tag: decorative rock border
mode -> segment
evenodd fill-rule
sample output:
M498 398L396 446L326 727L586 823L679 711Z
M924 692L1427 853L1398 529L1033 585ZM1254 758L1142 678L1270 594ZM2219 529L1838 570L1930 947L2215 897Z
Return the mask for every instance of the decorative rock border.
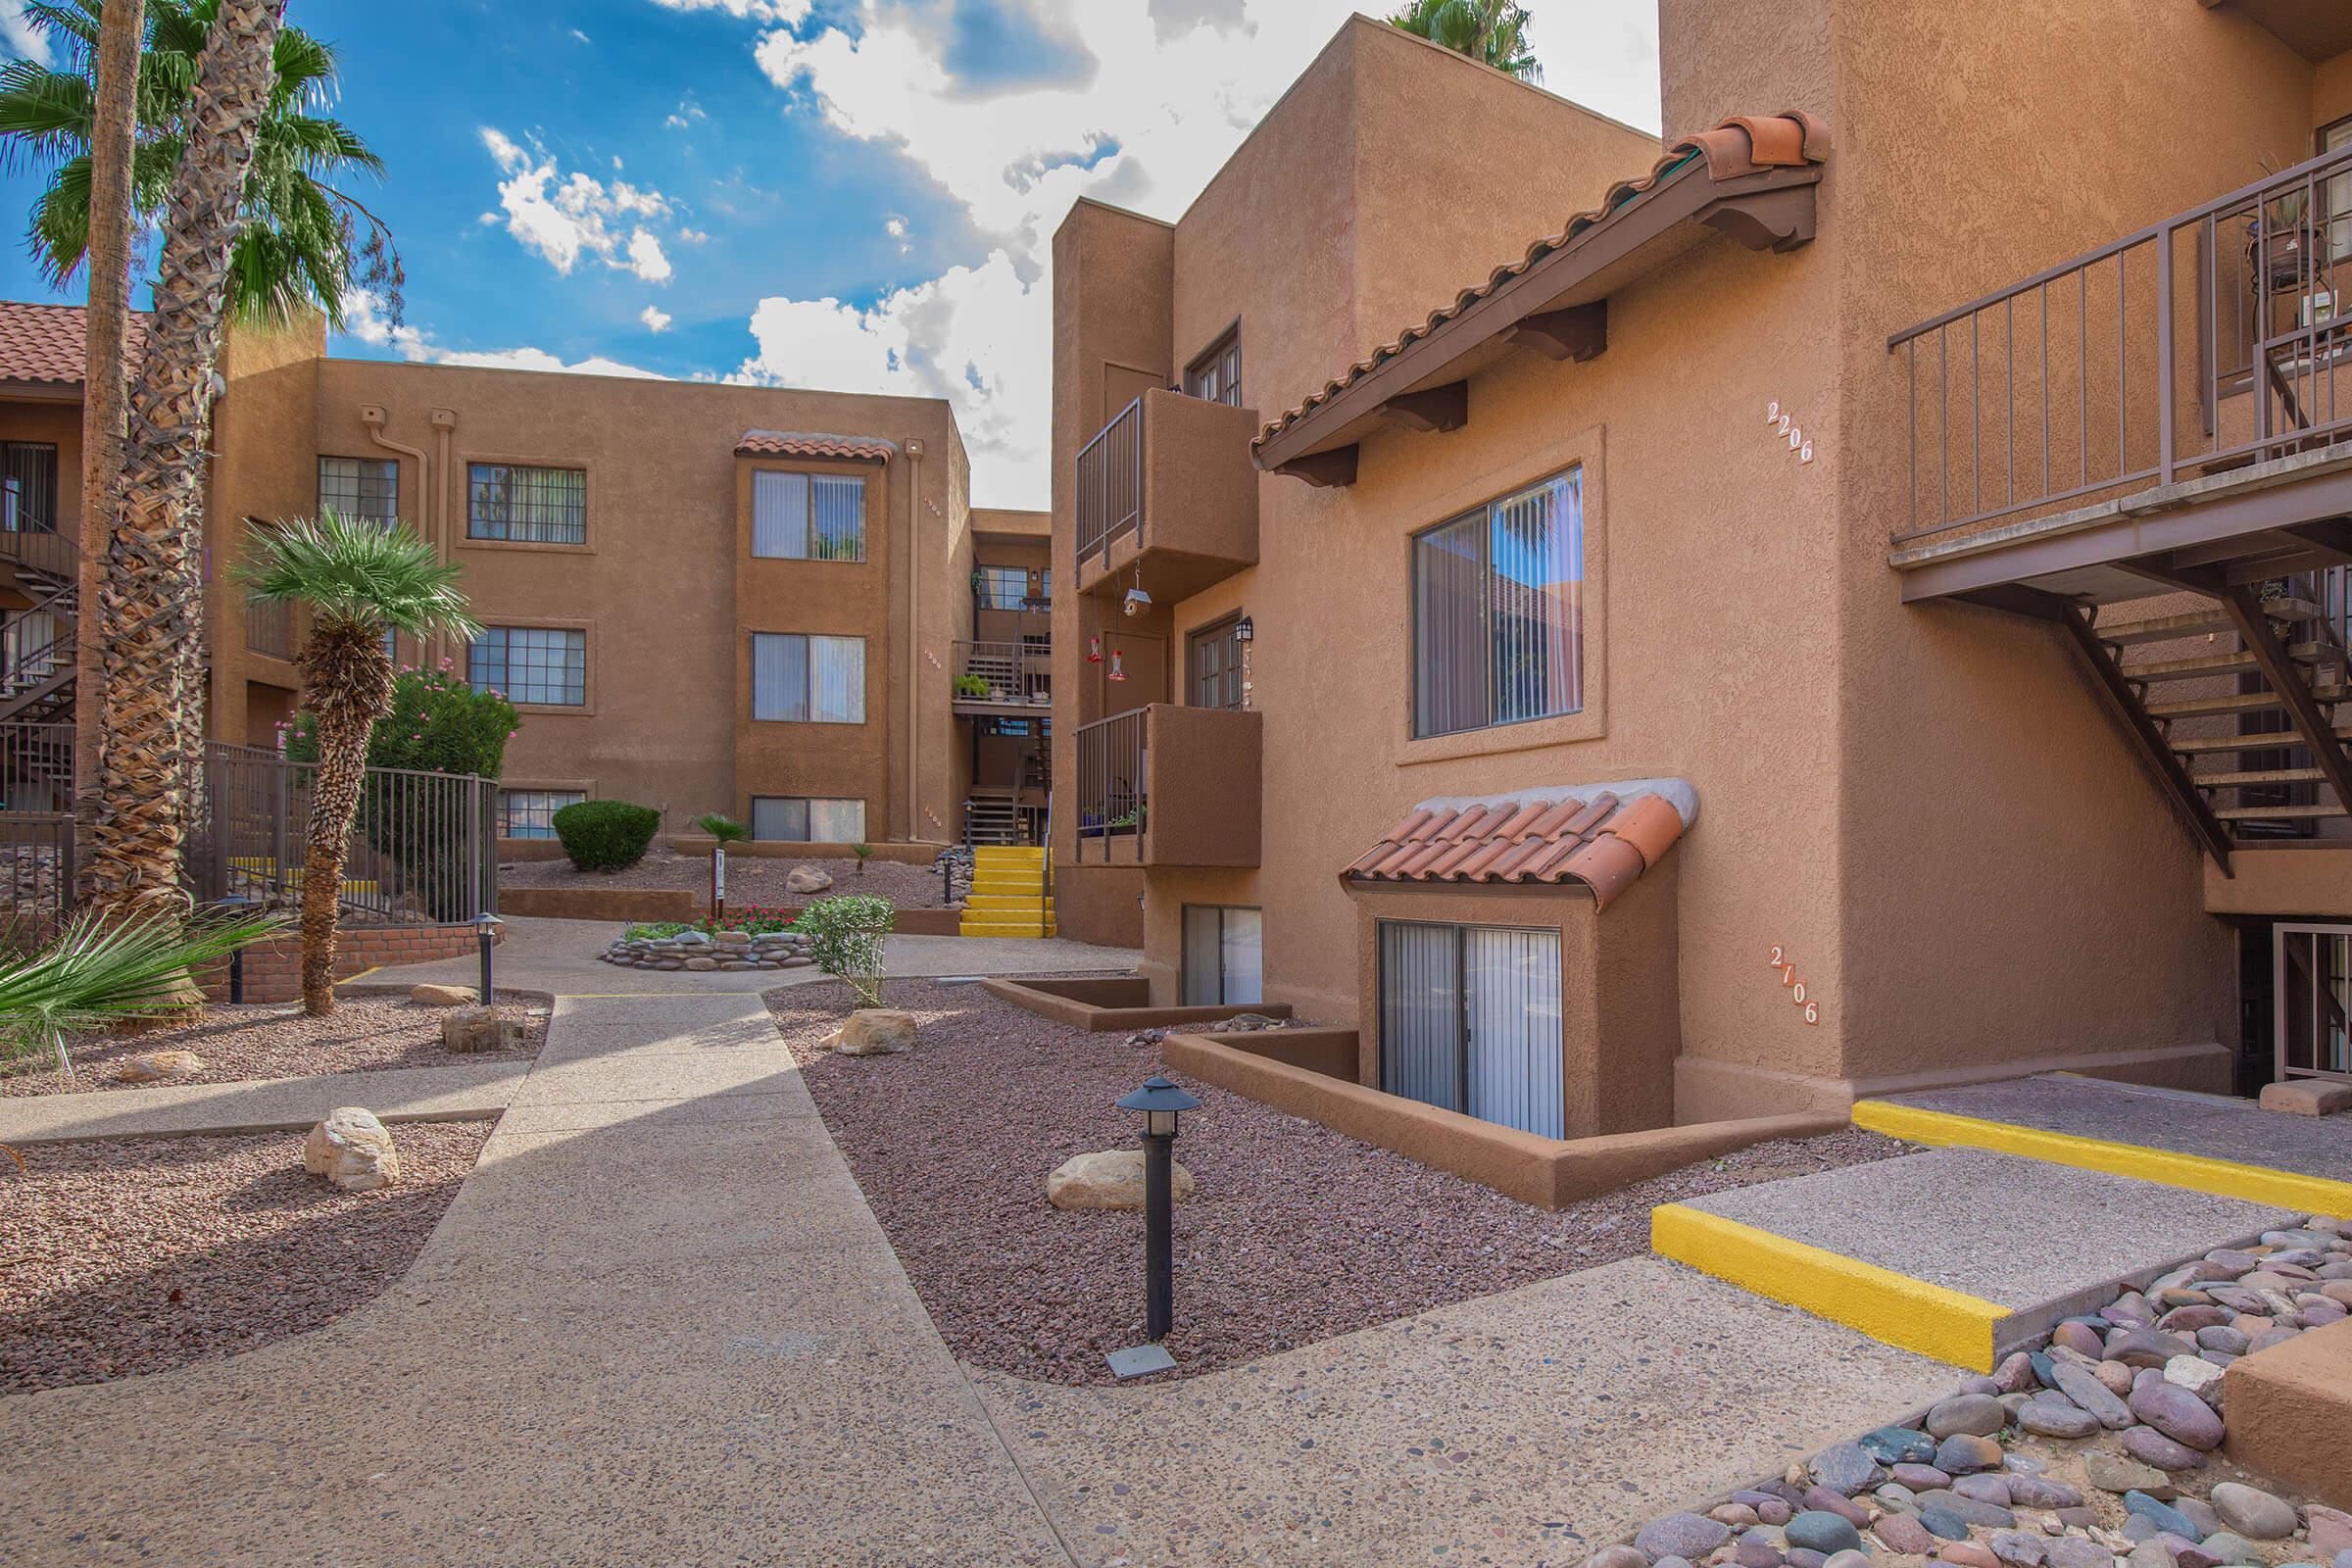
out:
M658 938L616 939L599 957L618 966L666 971L708 972L786 969L811 966L815 960L807 953L808 939L798 931L754 935L740 931L720 931L715 937L691 929L670 936Z
M1888 1426L1830 1448L1703 1511L1672 1514L1590 1557L1587 1568L1886 1568L1930 1557L1955 1568L2231 1568L2236 1565L2352 1568L2352 1515L2315 1502L2303 1507L2234 1479L2195 1485L2225 1439L2224 1370L2241 1356L2344 1319L2352 1300L2352 1222L2317 1217L2295 1230L2267 1232L2252 1250L2218 1250L2112 1301L2098 1313L2067 1319L2033 1349L2019 1351L1925 1412L1917 1426ZM2029 1441L2048 1458L2017 1450Z

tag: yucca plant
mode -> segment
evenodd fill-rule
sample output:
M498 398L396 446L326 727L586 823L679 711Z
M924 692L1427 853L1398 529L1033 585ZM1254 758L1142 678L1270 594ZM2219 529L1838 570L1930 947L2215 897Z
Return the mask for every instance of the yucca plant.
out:
M0 964L0 1057L12 1064L43 1052L53 1054L61 1073L72 1075L69 1048L72 1036L175 1013L188 1005L190 972L282 930L284 918L273 914L190 920L159 909L120 919L91 907L72 918L54 942L29 956Z
M394 632L421 639L444 633L468 642L480 632L458 586L463 567L445 563L405 523L383 526L326 511L316 520L300 518L249 533L249 558L236 574L254 597L265 602L303 603L311 610L311 629L294 662L304 680L303 708L312 715L318 752L306 843L302 892L303 998L307 1013L324 1016L332 1011L338 893L350 835L363 788L370 727L392 708L396 670L385 641Z

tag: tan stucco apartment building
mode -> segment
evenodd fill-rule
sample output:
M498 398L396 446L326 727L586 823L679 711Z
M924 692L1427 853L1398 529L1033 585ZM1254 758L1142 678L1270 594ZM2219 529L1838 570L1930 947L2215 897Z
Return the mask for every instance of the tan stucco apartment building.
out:
M958 687L988 638L1046 635L1042 514L974 512L965 451L948 404L935 400L327 358L316 324L276 334L232 334L220 369L208 523L211 734L223 741L269 747L298 702L297 624L250 608L226 571L249 521L314 514L320 508L410 522L456 563L486 636L468 647L402 647L403 662L439 662L511 697L524 719L507 754L500 825L514 839L548 838L552 811L576 799L617 797L660 808L672 834L715 810L748 822L758 838L824 843L960 841L972 811L990 836L1017 835L1046 787L1041 764L995 739L1002 690ZM62 759L24 726L70 717L74 691L57 559L78 527L80 313L73 308L0 303L0 449L7 466L9 524L0 534L14 588L0 607L0 725L7 725L12 805L32 805L40 766ZM1045 691L1043 643L1025 655Z
M1362 18L1346 24L1175 224L1082 202L1055 235L1054 573L1054 873L1064 934L1142 943L1156 1004L1267 1003L1356 1031L1361 1083L1556 1138L1843 1103L1856 1094L2061 1068L2213 1090L2296 1071L2345 1072L2352 871L2340 710L2352 465L2336 276L2352 286L2352 11L2251 0L2083 0L2074 4L1661 0L1663 142Z

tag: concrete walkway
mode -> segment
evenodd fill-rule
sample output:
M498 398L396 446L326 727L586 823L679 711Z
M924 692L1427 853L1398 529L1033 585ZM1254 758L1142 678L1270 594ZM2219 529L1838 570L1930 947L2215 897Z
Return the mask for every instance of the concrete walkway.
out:
M93 1090L0 1100L0 1144L23 1147L77 1139L204 1133L235 1134L308 1129L339 1105L364 1104L387 1122L493 1119L504 1109L526 1077L528 1063L505 1059L280 1079L187 1085L157 1084L134 1090Z
M757 996L560 999L546 1048L415 1267L383 1298L320 1331L174 1373L0 1398L0 1446L11 1454L10 1504L0 1511L0 1555L12 1563L457 1564L682 1562L1062 1564L1070 1561L963 1373L946 1350L851 1178Z

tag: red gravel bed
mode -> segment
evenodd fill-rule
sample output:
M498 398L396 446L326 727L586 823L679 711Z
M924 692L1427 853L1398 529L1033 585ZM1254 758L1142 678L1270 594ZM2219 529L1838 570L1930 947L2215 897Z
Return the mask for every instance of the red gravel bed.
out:
M1043 1192L1047 1172L1076 1153L1137 1145L1135 1117L1112 1102L1162 1067L1156 1048L1056 1024L970 987L907 980L886 985L886 1003L918 1015L919 1043L906 1054L844 1058L820 1048L850 1003L845 988L825 984L771 993L766 1000L832 1133L944 1337L959 1357L978 1365L1061 1384L1112 1382L1103 1355L1144 1339L1141 1213L1054 1210ZM1205 1104L1185 1118L1175 1156L1200 1180L1200 1196L1176 1208L1177 1328L1167 1342L1184 1375L1210 1371L1436 1307L1646 1252L1652 1205L1911 1152L1909 1145L1858 1130L1755 1147L1550 1213L1270 1107L1170 1072Z
M402 1167L401 1185L368 1193L341 1193L303 1169L301 1133L131 1139L44 1146L24 1152L25 1172L0 1158L0 1393L16 1393L157 1372L232 1354L322 1325L374 1298L409 1267L473 1164L492 1123L404 1123L393 1128Z
M942 906L942 877L933 867L871 859L860 877L855 859L803 859L730 855L727 864L727 896L730 906L803 905L816 898L856 893L882 896L901 907L937 907ZM682 889L708 896L710 878L710 855L681 855L657 845L636 865L617 872L580 872L565 858L501 863L500 885L511 888L611 888ZM784 885L789 872L799 866L809 866L833 876L834 886L819 895L793 894Z
M192 1051L204 1063L203 1070L163 1081L174 1086L534 1058L543 1043L552 1000L543 993L499 991L500 1004L524 1018L524 1040L517 1051L454 1054L443 1045L440 1026L449 1009L416 1004L401 997L339 998L334 1013L319 1019L304 1013L299 1003L209 1006L198 1020L169 1028L83 1038L68 1048L74 1069L70 1081L58 1072L52 1055L29 1056L0 1080L0 1099L87 1091L135 1091L152 1085L120 1083L113 1077L121 1060L147 1053L173 1050Z

